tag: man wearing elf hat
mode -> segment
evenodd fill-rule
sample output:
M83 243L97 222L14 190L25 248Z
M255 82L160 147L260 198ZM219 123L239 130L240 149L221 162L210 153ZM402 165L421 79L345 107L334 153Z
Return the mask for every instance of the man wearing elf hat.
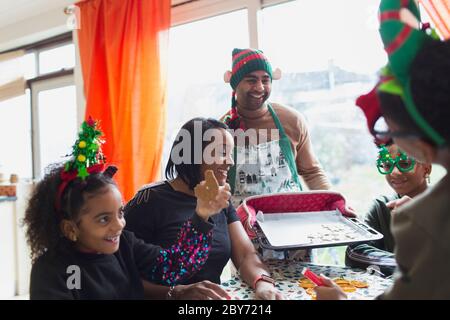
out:
M252 49L234 49L232 53L232 71L227 71L224 76L224 81L230 83L233 90L231 110L221 119L232 129L243 129L246 135L255 134L256 138L251 145L237 141L234 157L236 165L230 170L229 180L233 193L233 201L236 206L244 198L251 195L302 190L299 175L303 178L309 189L330 189L330 184L313 151L306 122L303 116L292 108L268 101L271 92L272 80L279 80L282 72L278 69L272 71L271 65L261 50Z

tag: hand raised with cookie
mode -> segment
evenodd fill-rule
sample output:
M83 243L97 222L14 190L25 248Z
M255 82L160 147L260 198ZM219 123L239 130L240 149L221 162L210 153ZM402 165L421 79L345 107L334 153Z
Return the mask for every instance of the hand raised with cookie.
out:
M212 170L205 170L205 180L199 183L194 189L195 196L197 197L197 204L196 211L199 216L206 221L209 217L213 215L218 213L222 209L228 207L230 198L231 196L230 187L227 183L223 186L219 186L217 181Z

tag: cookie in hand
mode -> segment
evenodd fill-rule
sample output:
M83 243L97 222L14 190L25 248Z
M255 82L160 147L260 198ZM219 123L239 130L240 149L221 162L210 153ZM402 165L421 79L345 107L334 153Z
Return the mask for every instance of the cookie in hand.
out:
M216 179L212 170L206 170L205 173L205 184L200 184L195 187L194 190L196 197L201 199L203 201L207 202L215 200L215 199L218 194L219 189L219 185L217 179Z

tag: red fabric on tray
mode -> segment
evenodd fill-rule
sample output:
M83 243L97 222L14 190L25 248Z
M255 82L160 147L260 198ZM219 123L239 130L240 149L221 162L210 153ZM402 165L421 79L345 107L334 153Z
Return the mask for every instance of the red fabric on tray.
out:
M305 212L339 210L344 216L352 216L345 211L345 199L340 193L329 191L309 191L311 192L287 193L282 193L270 195L253 196L245 199L241 205L237 209L237 213L244 228L251 239L256 237L253 227L256 221L256 215L259 210L265 214L269 213L292 212Z

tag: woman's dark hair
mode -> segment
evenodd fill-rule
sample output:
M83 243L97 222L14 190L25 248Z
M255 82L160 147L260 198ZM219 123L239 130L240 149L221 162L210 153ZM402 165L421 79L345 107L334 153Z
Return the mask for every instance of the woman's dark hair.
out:
M55 206L59 187L61 184L61 172L64 168L64 164L55 164L47 167L47 172L43 179L36 184L28 204L23 222L27 228L26 233L27 241L31 250L31 257L33 261L46 251L54 249L60 244L64 237L60 229L60 224L63 219L78 221L80 210L86 200L85 195L94 195L100 192L106 185L116 185L112 178L117 169L114 167L108 167L103 173L93 174L89 175L84 181L78 178L70 182L65 189L60 200L60 205L61 209L57 210Z
M437 41L430 41L424 45L413 62L410 71L410 80L411 90L414 102L419 112L422 116L438 133L444 137L448 144L450 140L450 128L449 124L450 114L450 41L443 42ZM416 134L428 142L433 144L408 113L402 99L398 96L385 93L379 91L382 113L403 128L402 130Z
M211 141L203 141L203 135L206 130L213 129L228 129L227 125L217 120L210 118L197 117L190 120L184 124L178 133L172 146L169 159L166 166L165 173L166 179L172 179L179 177L192 189L199 183L201 182L201 175L200 168L201 164L195 163L194 155L195 149L194 147L195 143L201 143L202 149L202 155L204 150ZM184 133L188 133L190 137L190 158L188 163L183 162L175 164L172 158L172 153L179 143L183 143L183 137ZM195 136L195 123L201 124L201 137ZM183 150L181 149L179 156L183 158Z

